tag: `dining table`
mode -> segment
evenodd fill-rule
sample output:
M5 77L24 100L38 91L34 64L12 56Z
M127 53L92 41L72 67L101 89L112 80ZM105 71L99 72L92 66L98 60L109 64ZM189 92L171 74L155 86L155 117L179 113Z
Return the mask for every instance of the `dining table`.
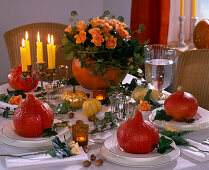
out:
M162 165L158 165L149 167L135 167L125 166L113 163L107 160L100 155L100 150L103 144L103 143L99 142L95 142L89 141L88 143L89 151L87 154L89 160L91 154L94 154L98 159L102 159L104 161L102 166L96 166L94 161L89 167L82 167L82 161L78 161L60 162L52 163L41 165L26 166L16 167L10 169L29 170L83 170L87 169L98 170L129 170L133 169L148 170L167 170L171 169L175 170L179 169L186 170L209 170L209 159L204 161L199 161L195 159L191 156L180 153L180 156L176 159L172 161ZM39 149L21 148L16 147L12 146L8 146L7 144L0 143L0 154L21 154L40 151ZM202 143L205 139L209 138L209 128L197 130L183 136L186 139L190 139L195 142ZM88 122L88 120L83 114L82 109L80 109L75 112L75 118L69 119L67 114L59 114L55 115L55 118L61 120L67 120L73 123L79 119L83 120L84 122ZM8 124L12 122L12 114L7 118L3 118L2 114L3 110L0 110L0 128L1 128ZM5 161L6 157L2 156L4 157L0 157L0 170L4 170L8 169ZM8 83L7 83L0 86L0 93L4 93L8 89L10 88ZM129 74L124 79L123 83L130 82L134 77ZM103 110L99 115L102 117L105 111L109 111L111 106L103 106ZM143 114L144 119L148 119L148 115L151 114L151 110L149 113ZM44 149L46 148L42 148L42 150ZM208 113L209 115L209 110ZM208 148L209 150L209 145ZM50 158L53 159L55 158Z

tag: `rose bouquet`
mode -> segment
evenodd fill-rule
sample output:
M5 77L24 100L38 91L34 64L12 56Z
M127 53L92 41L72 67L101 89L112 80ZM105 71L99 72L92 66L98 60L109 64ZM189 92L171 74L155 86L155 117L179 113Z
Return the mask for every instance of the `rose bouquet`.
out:
M94 76L102 76L106 74L109 68L124 70L117 75L122 78L124 74L128 72L132 74L135 74L144 60L144 45L147 43L140 44L138 40L132 37L131 36L130 30L124 22L123 16L118 17L118 19L113 18L108 18L109 11L105 11L103 15L99 17L89 19L89 22L85 22L81 20L74 26L69 25L65 30L65 38L62 45L65 53L68 54L68 58L71 59L76 58L80 60L81 64L81 68L88 68L93 66L95 68L90 70L90 73ZM145 28L141 25L139 25L139 29L134 32L140 32ZM93 62L89 62L90 59Z

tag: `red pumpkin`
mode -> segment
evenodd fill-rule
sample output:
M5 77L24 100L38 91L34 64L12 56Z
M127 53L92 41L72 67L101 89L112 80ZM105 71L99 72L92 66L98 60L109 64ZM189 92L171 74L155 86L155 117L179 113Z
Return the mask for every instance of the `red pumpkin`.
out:
M166 114L171 116L177 121L183 121L184 119L188 119L186 120L193 118L196 114L198 109L198 105L197 100L194 96L189 93L183 92L177 92L171 95L166 99L164 103L164 107Z
M21 78L22 76L22 65L20 64L16 65L18 66L13 67L10 71L8 75L8 82L11 88L15 90L21 90L28 91L32 90L36 88L38 84L38 76L34 71L30 74L33 76L34 74L36 77L34 81L33 85L30 86L26 85L25 80ZM27 81L28 84L31 84L33 80L29 79Z
M153 151L154 149L153 145L158 145L159 135L156 128L155 129L154 125L149 122L145 120L143 120L142 114L140 111L136 111L134 116L132 119L128 120L119 126L118 130L117 131L117 137L118 143L121 148L127 152L132 153L147 153Z
M195 26L193 34L193 39L195 47L199 49L209 49L209 19L204 19L202 20Z
M124 72L124 70L116 69L107 69L107 73L101 77L95 77L91 74L89 73L91 70L91 68L81 68L81 63L79 60L79 59L74 58L72 62L72 67L73 75L80 85L84 87L84 88L91 89L105 89L111 85L109 81L109 80L113 80L116 84L117 85L120 83L118 78L118 74L121 72ZM123 75L122 80L125 78L126 74ZM90 61L88 60L89 63L93 63L93 61ZM126 71L125 71L126 73L128 72ZM104 79L107 78L106 80Z
M18 107L15 111L14 113L13 120L14 126L17 133L22 136L29 137L39 136L43 134L43 129L50 128L51 128L54 120L54 115L52 110L48 104L42 101L37 99L33 94L28 94L25 101L20 105Z

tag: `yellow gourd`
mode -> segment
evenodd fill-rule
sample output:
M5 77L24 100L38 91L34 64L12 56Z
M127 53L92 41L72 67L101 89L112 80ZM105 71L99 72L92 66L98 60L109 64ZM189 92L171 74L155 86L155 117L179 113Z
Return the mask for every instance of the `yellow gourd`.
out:
M76 108L77 109L82 107L83 102L87 99L87 95L84 92L80 91L69 91L62 93L61 97L62 103L67 104L72 108Z
M82 108L84 112L85 116L89 117L90 116L96 115L98 113L102 110L102 106L100 102L101 101L97 101L99 100L92 98L87 99L84 103L83 102Z
M138 103L140 103L141 100L144 101L144 98L147 93L149 89L149 88L141 86L137 86L133 91L131 95L132 98ZM156 100L160 99L160 94L157 90L153 89L152 90L151 96L150 94L151 99Z

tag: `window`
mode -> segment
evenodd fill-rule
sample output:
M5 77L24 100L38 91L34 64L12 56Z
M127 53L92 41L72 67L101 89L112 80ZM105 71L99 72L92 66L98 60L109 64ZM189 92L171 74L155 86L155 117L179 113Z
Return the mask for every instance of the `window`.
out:
M199 0L197 5L198 5L198 7L197 11L199 15L197 16L199 16L199 20L201 20L205 18L209 18L209 0Z

